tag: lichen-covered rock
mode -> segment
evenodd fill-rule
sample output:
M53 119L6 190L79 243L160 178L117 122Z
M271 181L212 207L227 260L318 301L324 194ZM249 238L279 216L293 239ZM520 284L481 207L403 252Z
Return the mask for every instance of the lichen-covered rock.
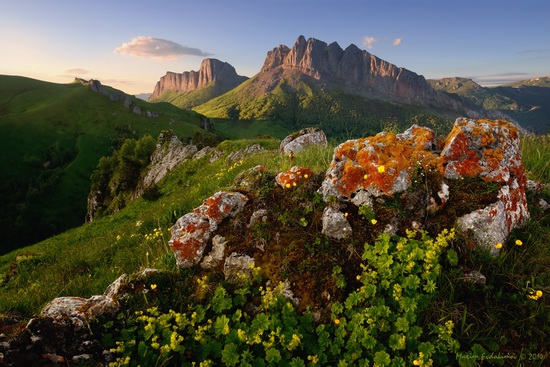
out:
M244 282L251 277L252 273L252 269L255 263L253 258L247 255L239 254L234 252L229 255L225 260L223 269L225 278L229 283L234 284L240 284Z
M275 180L278 185L284 189L289 189L297 186L300 184L302 184L312 177L314 173L311 169L303 167L297 166L292 166L288 171L282 172L277 175Z
M396 135L390 132L383 132L372 137L350 140L339 145L335 150L332 161L320 190L326 201L331 195L343 201L350 201L357 205L369 205L372 201L372 197L389 196L407 190L410 186L414 170L419 166L426 170L431 169L439 169L439 163L434 151L438 145L433 131L428 128L414 125L404 133Z
M301 151L307 147L316 144L325 146L327 145L327 141L325 133L321 130L317 128L306 128L301 130L297 133L289 135L281 142L279 150L285 154L292 154Z
M457 119L441 153L441 158L444 169L445 177L449 179L459 179L467 177L479 177L486 181L502 185L498 194L498 202L468 214L458 219L458 225L464 231L469 231L478 243L486 247L494 254L499 252L494 246L499 243L504 243L512 230L524 224L529 217L526 195L527 180L523 167L521 153L521 144L518 130L514 125L502 120L474 120L463 118Z
M223 259L225 249L227 242L224 236L217 235L212 238L212 251L207 255L203 258L199 266L204 269L214 269L220 264Z
M349 223L346 218L345 214L337 210L330 206L328 206L323 210L322 223L322 233L330 238L339 240L347 238L352 235L352 229Z
M218 192L204 201L202 205L196 208L191 212L179 218L172 228L172 234L169 244L174 252L178 266L184 268L191 267L198 264L202 258L205 249L212 234L217 228L220 223L227 217L235 215L242 210L248 199L245 195L237 192Z

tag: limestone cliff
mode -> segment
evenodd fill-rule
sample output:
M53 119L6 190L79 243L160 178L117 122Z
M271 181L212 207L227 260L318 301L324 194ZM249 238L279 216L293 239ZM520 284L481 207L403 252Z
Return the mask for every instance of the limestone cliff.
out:
M238 75L234 67L228 63L215 59L207 58L202 61L199 71L192 70L181 73L167 72L166 75L160 78L155 87L154 91L149 100L154 100L166 92L174 92L187 93L205 87L208 83L216 81L221 82L224 86L223 93L235 87L245 81L247 77Z
M353 94L358 94L368 98L388 99L400 102L434 105L455 110L465 110L462 104L446 95L433 89L424 77L404 68L396 66L369 53L352 44L344 50L336 42L329 44L313 38L306 39L300 35L292 48L281 45L268 52L263 66L260 73L254 78L267 89L275 85L272 79L282 79L289 76L295 76L305 75L324 88L341 88Z

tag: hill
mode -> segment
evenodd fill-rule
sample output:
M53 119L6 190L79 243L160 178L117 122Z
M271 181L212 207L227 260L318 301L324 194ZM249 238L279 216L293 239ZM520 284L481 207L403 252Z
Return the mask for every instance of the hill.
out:
M163 129L173 129L185 140L197 133L206 133L201 129L202 117L194 112L181 110L169 104L150 104L108 87L102 86L100 82L76 80L73 84L56 84L15 76L0 76L0 133L2 137L0 171L0 227L3 233L0 240L0 252L4 253L10 250L30 244L83 223L86 212L86 199L90 185L90 175L100 157L107 155L126 138L150 134L156 137Z
M536 78L496 87L483 87L470 79L453 77L436 80L429 80L430 84L436 89L461 98L470 108L483 110L485 114L497 116L508 116L525 129L537 133L548 133L550 129L550 78Z
M162 195L152 202L139 198L118 212L35 245L0 257L0 327L3 333L0 346L6 363L21 358L77 363L85 353L89 362L114 357L118 364L139 365L175 362L185 365L204 359L218 365L235 365L240 363L305 365L313 361L319 365L337 365L340 359L352 365L376 359L380 365L413 364L453 365L462 360L480 360L492 355L532 355L538 358L532 365L543 366L548 352L546 340L549 334L547 282L550 266L548 254L548 212L537 202L550 200L548 189L528 194L531 221L513 233L497 257L471 248L467 237L443 235L433 239L421 231L375 238L394 215L407 222L424 216L416 201L426 199L423 195L403 194L377 202L375 212L327 198L326 203L317 190L332 159L341 158L334 146L310 148L297 153L292 160L280 154L278 139L224 141L217 147L224 153L215 160L209 155L183 163L158 183ZM184 213L195 213L194 207L210 216L232 252L253 251L258 263L240 269L253 277L235 285L226 279L226 268L211 270L201 268L179 269L169 244L169 228L174 224L173 236L184 223ZM453 197L476 197L486 204L494 199L495 185L465 179L464 186L451 186L449 200L473 211L478 203ZM353 227L354 235L342 241L321 233L324 209L335 206ZM523 156L527 174L547 183L550 177L537 164L547 165L549 150L541 137L529 137L530 150L540 155ZM223 223L213 220L220 212L207 208L215 201L222 208L227 202L205 199L218 197L213 193L229 190L250 198L241 213L226 211ZM48 323L50 316L26 320L57 296L71 296L72 303L48 308L51 315L66 315L56 323ZM107 299L111 295L121 296L113 314L108 313L113 304L104 303L86 313L67 314L68 309ZM416 190L440 189L430 185L418 166ZM301 309L293 303L297 294L302 294L301 304L318 304L320 308ZM266 150L251 154L241 154L251 145L260 145ZM276 175L296 171L291 166L309 167L298 176ZM385 133L374 139L389 143L393 134ZM67 332L66 326L85 325L75 334ZM100 314L87 329L86 315ZM504 360L503 365L512 367L516 360ZM81 337L88 338L86 344L73 342ZM282 282L265 282L276 275ZM204 252L212 256L214 244ZM352 148L345 154L355 160ZM377 168L372 177L385 173ZM347 142L339 147L354 148ZM285 287L285 278L294 280Z

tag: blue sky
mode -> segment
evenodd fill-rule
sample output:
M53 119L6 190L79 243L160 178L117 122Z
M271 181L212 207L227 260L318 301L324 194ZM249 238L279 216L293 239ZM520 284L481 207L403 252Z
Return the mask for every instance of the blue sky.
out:
M88 79L93 78L129 93L152 92L156 81L168 71L180 72L198 69L204 57L216 58L234 65L240 75L252 76L260 70L267 52L280 44L293 45L299 35L316 38L328 43L337 42L343 49L352 43L389 62L430 78L453 76L469 77L484 85L494 85L541 76L550 76L550 0L464 0L458 1L436 0L355 1L351 0L201 0L197 1L153 0L7 0L0 3L0 74L19 75L60 83L70 83L76 76Z

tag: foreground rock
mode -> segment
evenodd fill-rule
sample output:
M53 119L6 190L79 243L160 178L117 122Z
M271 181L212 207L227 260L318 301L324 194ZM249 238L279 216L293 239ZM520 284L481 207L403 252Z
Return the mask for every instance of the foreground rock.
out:
M303 129L296 133L288 136L284 139L282 141L279 149L282 153L287 155L297 153L303 150L309 146L316 145L327 146L327 141L325 133L321 130L316 128L307 128Z
M413 126L402 134L397 135L387 132L371 137L347 141L336 148L333 159L320 190L327 201L331 196L340 201L353 203L358 206L366 205L373 208L375 199L380 198L384 199L409 190L419 175L429 174L436 178L438 188L429 192L430 198L425 205L432 212L443 209L449 201L449 184L453 181L476 178L499 186L498 201L458 218L459 229L471 234L477 243L496 253L495 244L504 243L512 230L524 224L529 217L525 193L526 179L522 163L518 128L506 121L476 120L458 118L439 153L440 144L431 130L425 127Z

